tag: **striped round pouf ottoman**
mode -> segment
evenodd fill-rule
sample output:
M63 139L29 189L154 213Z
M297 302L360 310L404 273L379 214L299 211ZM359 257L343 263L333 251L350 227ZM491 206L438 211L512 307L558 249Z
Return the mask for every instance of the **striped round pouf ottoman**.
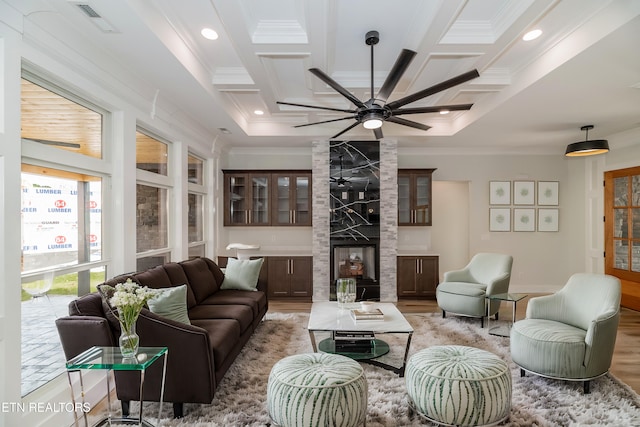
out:
M431 347L418 352L410 358L406 368L405 377L407 391L415 410L421 415L433 422L446 425L467 426L494 425L508 419L511 406L512 384L511 374L507 363L492 353L472 347L448 345Z
M365 421L367 402L367 384L363 369L357 362L345 356L323 353L311 353L290 356L282 359L273 366L268 380L267 393L267 410L273 422L281 426L331 426L342 427L362 425Z

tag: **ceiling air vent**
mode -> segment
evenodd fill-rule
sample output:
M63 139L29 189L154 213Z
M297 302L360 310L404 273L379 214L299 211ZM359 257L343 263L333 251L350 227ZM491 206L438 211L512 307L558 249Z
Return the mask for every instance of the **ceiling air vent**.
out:
M92 23L99 28L102 32L107 33L118 33L119 31L96 11L93 6L85 1L86 2L73 2Z
M93 18L101 18L101 16L88 4L77 4L77 7L81 9L88 17Z

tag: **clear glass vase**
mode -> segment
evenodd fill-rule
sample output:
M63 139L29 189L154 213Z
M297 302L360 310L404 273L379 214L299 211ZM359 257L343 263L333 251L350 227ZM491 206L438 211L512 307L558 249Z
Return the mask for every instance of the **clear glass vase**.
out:
M136 322L134 322L130 325L126 325L120 322L121 330L121 334L119 338L119 345L122 356L126 358L129 357L135 357L138 351L139 345L139 337L136 332Z
M336 291L338 306L341 308L347 308L349 305L354 303L356 299L356 280L353 278L339 278L336 282Z

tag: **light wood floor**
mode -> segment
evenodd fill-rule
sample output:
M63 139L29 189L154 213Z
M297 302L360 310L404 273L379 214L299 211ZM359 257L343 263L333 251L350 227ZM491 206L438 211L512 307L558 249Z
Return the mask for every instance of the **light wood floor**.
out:
M640 393L640 348L640 312L628 309L622 308L612 365L610 371L613 375L631 387L636 393ZM402 313L411 313L440 312L435 300L400 300L396 305ZM311 303L277 301L269 300L269 312L310 312ZM511 319L512 311L512 303L502 303L500 311L500 319ZM528 300L536 295L531 295L517 304L517 320L524 317Z

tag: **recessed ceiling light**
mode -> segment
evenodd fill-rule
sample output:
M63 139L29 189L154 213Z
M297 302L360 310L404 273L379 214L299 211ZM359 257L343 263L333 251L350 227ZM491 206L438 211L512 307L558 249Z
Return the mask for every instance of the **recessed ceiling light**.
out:
M529 41L533 40L537 38L542 34L542 30L538 29L536 29L531 31L530 31L525 34L522 39L525 41Z
M218 39L218 33L212 29L208 28L203 28L201 31L201 35L207 39L211 40L215 40Z
M450 113L450 110L446 109L443 109L438 112L442 115L445 115Z
M254 110L254 114L257 115L263 115L264 113L264 111L260 110Z

